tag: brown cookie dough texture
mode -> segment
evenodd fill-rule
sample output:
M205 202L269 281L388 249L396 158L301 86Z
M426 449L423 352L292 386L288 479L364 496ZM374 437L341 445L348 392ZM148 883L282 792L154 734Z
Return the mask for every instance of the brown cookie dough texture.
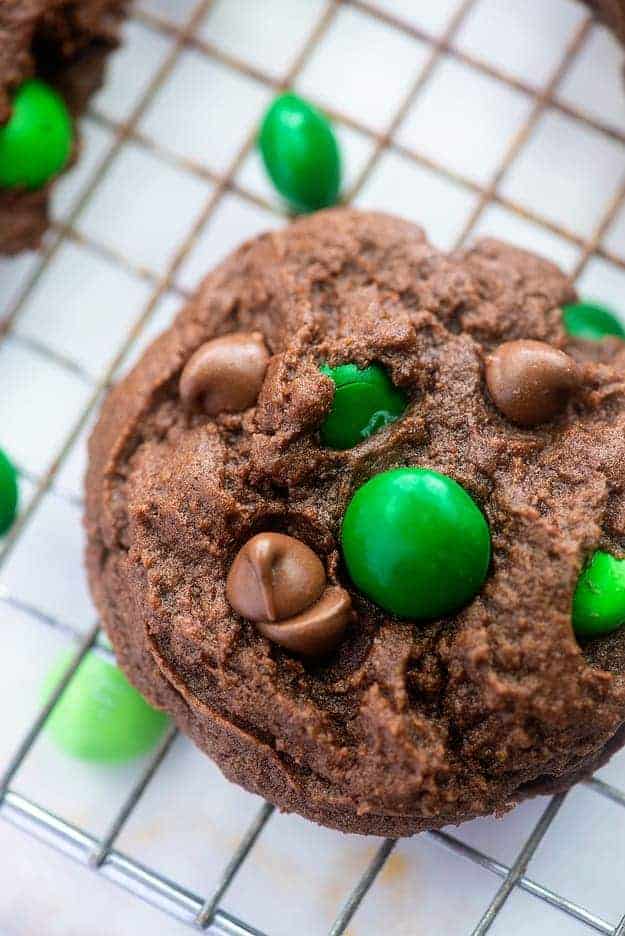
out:
M9 119L11 111L11 95L25 80L36 75L54 86L63 96L72 115L76 117L82 113L90 96L101 84L106 56L116 42L118 22L127 4L127 0L22 0L0 0L0 126ZM16 253L24 249L38 246L48 223L48 201L52 182L37 191L8 190L0 188L0 253Z
M206 279L195 297L107 400L91 441L87 493L88 567L94 597L123 669L150 701L166 709L231 779L286 809L349 832L403 835L501 810L536 792L563 789L595 768L621 743L625 711L625 629L580 647L571 628L571 599L584 561L598 546L621 556L625 539L625 344L617 339L588 344L566 338L560 307L576 298L566 277L549 262L493 240L447 255L430 246L419 228L396 218L341 209L317 214L245 244ZM375 473L399 466L422 466L453 477L476 500L491 527L493 558L486 584L470 605L448 619L422 623L399 620L367 600L350 583L341 560L339 528L352 493ZM486 386L485 365L505 342L543 342L573 361L579 383L538 426L521 427L498 408ZM406 414L352 449L336 451L321 447L318 428L332 404L333 388L318 366L379 363L409 399ZM259 333L270 357L255 403L244 411L209 414L180 400L180 376L199 348L217 337ZM337 613L318 604L351 598L332 652L308 657L264 634L228 587L262 565L267 548L282 592L260 609L260 626L278 629L301 613ZM268 533L292 537L318 557L299 580L288 556ZM237 554L259 534L264 545L244 570L232 571ZM258 591L247 599L261 603L268 598Z

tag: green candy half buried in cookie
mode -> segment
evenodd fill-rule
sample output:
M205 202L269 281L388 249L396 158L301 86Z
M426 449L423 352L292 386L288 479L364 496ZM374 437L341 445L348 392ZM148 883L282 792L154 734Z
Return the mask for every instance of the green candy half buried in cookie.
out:
M488 572L491 551L490 532L484 515L466 491L450 477L428 469L405 467L377 474L356 491L346 510L342 528L342 548L348 571L353 582L363 593L383 608L401 617L423 620L445 616L468 604L481 588Z
M587 638L597 637L615 630L625 624L625 559L618 559L605 551L597 550L580 575L574 594L572 616L574 630L577 635Z
M610 336L614 336L625 339L625 327L611 311L602 305L590 302L579 302L563 306L563 323L568 334L575 338L593 341L599 341Z
M337 451L351 448L403 415L408 404L405 395L394 386L386 371L376 363L360 370L355 364L349 363L332 368L326 365L320 367L321 372L332 379L336 387L332 407L320 428L322 444Z
M168 717L148 704L138 691L129 684L120 669L92 651L81 662L44 725L47 732L62 751L81 760L109 764L124 762L145 753L156 744L168 723ZM72 655L66 653L49 674L44 687L46 697L50 696L68 665Z

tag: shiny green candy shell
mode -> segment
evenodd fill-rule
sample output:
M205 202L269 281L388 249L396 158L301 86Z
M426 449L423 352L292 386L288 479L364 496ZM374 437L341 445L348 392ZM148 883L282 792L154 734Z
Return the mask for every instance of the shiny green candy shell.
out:
M46 730L59 748L69 755L85 761L104 763L120 763L145 753L154 746L162 734L168 721L166 714L152 708L128 682L117 667L103 659L94 652L90 652L82 661L51 713L46 723ZM62 676L72 655L67 655L53 669L46 682L45 695L49 696Z
M285 93L276 98L265 115L260 132L259 146L266 169L275 187L296 211L308 212L333 205L338 199L341 179L341 165L339 149L332 127L324 115L306 101L292 93Z
M388 424L396 420L404 413L407 403L404 394L395 387L384 369L374 364L361 370L354 364L345 364L333 368L323 365L319 370L334 381L336 387L332 407L320 428L321 444L333 449L340 450L352 448Z
M12 113L7 123L0 128L0 187L38 189L64 168L68 161L72 150L72 122L63 99L53 88L38 79L31 79L22 84L15 94L12 103Z
M18 487L16 471L13 465L1 449L0 452L0 534L5 533L9 529L13 522L16 514L18 501Z
M620 321L610 310L599 304L587 302L581 302L563 306L563 323L568 334L575 338L593 341L599 341L608 336L616 336L625 339L625 329Z
M354 584L366 595L384 609L404 618L433 619L449 614L468 604L480 589L488 572L491 550L489 529L484 515L466 491L450 477L431 470L419 468L399 468L376 475L356 491L345 513L342 531L342 546L347 569Z
M603 551L596 551L580 576L573 599L573 627L576 634L586 638L597 637L615 630L625 623L625 559L618 559Z

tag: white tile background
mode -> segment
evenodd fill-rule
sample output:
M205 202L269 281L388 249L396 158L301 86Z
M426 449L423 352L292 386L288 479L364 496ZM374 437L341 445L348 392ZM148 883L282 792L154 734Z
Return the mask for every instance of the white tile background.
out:
M94 415L84 411L111 378L125 372L170 319L204 273L243 239L284 223L283 206L265 177L255 148L242 150L276 87L297 61L326 6L325 0L215 0L198 20L195 43L177 50L176 33L199 9L198 0L139 0L125 30L125 45L112 58L108 81L83 122L83 158L55 189L53 218L73 229L40 273L36 254L0 261L0 316L16 314L11 335L0 343L0 442L23 472L21 511L35 505L14 548L0 562L0 772L37 712L45 674L59 654L92 626L94 614L82 572L81 492L86 440ZM356 205L401 213L424 225L434 243L451 249L471 224L469 236L496 235L548 256L572 274L581 262L580 293L625 312L625 200L602 222L625 181L625 96L621 79L622 53L606 30L593 25L526 139L517 135L586 19L584 9L572 0L475 0L450 33L462 0L345 0L296 77L296 88L335 113L347 191L357 185ZM209 893L259 807L259 801L224 781L215 767L185 739L178 737L118 839L119 849L200 895ZM221 903L227 910L274 936L326 933L337 911L380 843L315 827L296 817L274 816ZM5 934L182 934L189 929L0 822L0 933ZM470 933L496 892L501 879L422 835L399 844L348 928L349 936ZM571 793L529 866L528 875L614 925L624 912L625 810L583 786ZM106 769L70 762L42 736L11 784L16 790L97 836L114 816L147 761ZM509 866L547 803L541 799L526 803L501 820L477 820L451 832L460 840ZM591 932L579 921L516 889L490 931L502 936ZM423 85L399 122L392 144L362 177L413 84ZM599 774L608 782L625 788L623 753ZM598 233L602 252L586 259L582 242ZM212 205L208 218L183 258L177 253ZM432 42L446 35L445 46L432 66ZM507 167L491 201L487 196L505 159ZM118 143L119 121L130 121L128 139ZM48 249L55 246L58 227L45 238ZM36 494L49 471L49 488Z

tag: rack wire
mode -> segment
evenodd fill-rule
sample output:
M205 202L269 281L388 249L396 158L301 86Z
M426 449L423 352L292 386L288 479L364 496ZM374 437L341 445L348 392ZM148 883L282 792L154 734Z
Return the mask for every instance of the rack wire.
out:
M184 49L191 49L253 78L275 91L291 86L326 35L341 7L350 7L427 46L428 56L416 79L406 91L384 132L378 132L357 119L324 106L331 116L372 141L372 152L345 198L352 201L363 188L385 152L393 151L421 166L429 168L478 195L477 200L454 246L466 244L488 205L497 204L555 234L580 250L573 276L578 279L592 257L599 257L625 272L625 256L605 246L603 237L625 204L625 176L591 235L586 238L504 195L501 186L516 158L526 145L545 110L556 110L624 145L625 131L577 109L559 96L560 85L587 41L593 26L591 16L583 18L546 83L536 87L459 48L454 41L459 30L479 0L461 0L442 35L435 36L368 0L327 0L291 68L281 81L197 34L215 0L200 0L182 26L146 9L132 9L131 17L173 40L171 48L128 118L120 123L93 112L91 118L112 132L112 141L92 177L64 222L56 225L38 261L4 316L0 340L12 334L31 293L64 244L75 241L148 281L151 293L143 311L102 378L92 383L89 398L77 420L69 426L59 456L41 477L24 472L35 485L34 495L1 548L0 567L5 564L56 477L129 348L150 319L159 301L168 292L187 295L175 277L200 233L228 191L275 214L282 210L241 184L237 176L255 141L255 126L222 174L157 148L159 157L213 184L212 192L161 275L141 267L113 248L77 231L76 224L92 195L127 140L150 151L156 145L139 130L140 119L171 74ZM44 723L84 656L96 645L101 628L96 624L84 637L67 624L6 593L0 599L17 610L25 610L44 627L52 626L69 632L79 645L47 704L42 708L0 777L0 816L196 929L226 936L262 936L252 923L240 920L220 907L223 898L272 817L273 806L263 804L233 853L224 857L224 871L211 893L200 895L122 853L115 847L119 836L149 783L153 782L177 732L171 727L143 769L104 833L98 839L12 789L13 780L36 741ZM531 97L532 105L488 183L483 185L395 139L396 130L426 85L443 54ZM552 797L511 864L502 863L447 832L425 833L442 847L494 874L502 882L473 931L473 936L486 934L516 887L585 924L588 930L612 936L625 936L625 915L616 923L607 921L528 876L528 865L562 805L566 793ZM361 878L345 899L330 930L331 936L343 934L393 851L395 840L384 839ZM595 777L585 782L588 790L625 808L625 792ZM76 363L35 340L18 337L37 346L38 351L65 367L76 368Z

